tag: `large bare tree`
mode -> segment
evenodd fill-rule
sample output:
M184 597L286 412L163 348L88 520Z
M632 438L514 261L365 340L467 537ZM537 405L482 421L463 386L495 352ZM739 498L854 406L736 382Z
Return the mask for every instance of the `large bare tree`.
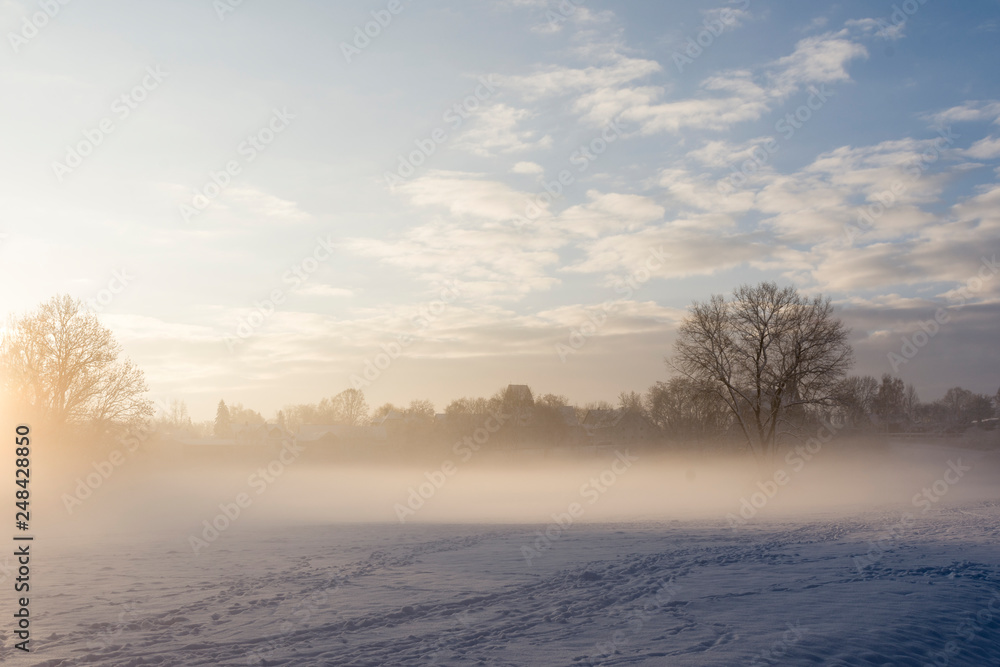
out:
M50 426L92 427L98 434L114 427L134 425L153 413L152 403L143 396L147 390L142 371L129 360L120 358L121 348L110 331L101 325L95 315L85 310L79 300L65 295L54 297L34 311L20 318L11 318L0 342L0 382L9 404Z
M341 392L333 397L332 401L337 418L337 421L347 424L354 425L360 425L366 423L368 419L369 408L363 392L357 389L350 388Z
M668 364L707 391L715 393L726 405L744 435L748 448L761 460L770 460L776 454L778 435L790 412L798 406L829 403L838 380L845 375L852 362L852 351L847 341L849 330L835 317L829 299L803 297L792 287L779 288L773 281L754 286L744 285L736 289L731 300L714 294L708 302L696 302L680 328L673 359Z

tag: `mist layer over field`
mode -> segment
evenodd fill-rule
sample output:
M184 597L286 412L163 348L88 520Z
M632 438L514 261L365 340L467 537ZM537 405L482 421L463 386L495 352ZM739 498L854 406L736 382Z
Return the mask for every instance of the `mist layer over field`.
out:
M121 465L70 512L55 504L41 508L33 562L35 630L45 637L28 663L9 644L0 646L0 660L14 664L188 665L475 664L821 665L892 664L986 665L1000 660L998 529L997 452L902 443L886 451L848 454L830 449L757 468L747 458L604 453L586 458L477 457L444 473L442 466L292 463L267 483L254 464L173 464L137 459ZM424 483L434 489L401 523L398 511Z
M456 455L421 464L323 463L267 455L239 462L159 462L139 459L118 465L106 479L98 477L101 461L54 476L38 496L53 502L40 514L43 525L58 524L60 530L145 529L177 531L179 535L197 534L203 524L223 515L215 524L237 531L256 525L319 524L344 522L561 524L587 522L697 520L735 524L795 516L818 519L825 515L884 505L902 505L917 515L942 504L996 498L1000 467L997 453L929 445L900 443L878 451L797 448L765 465L745 456L672 455L624 448L579 456L521 452L501 457L484 453L465 460Z

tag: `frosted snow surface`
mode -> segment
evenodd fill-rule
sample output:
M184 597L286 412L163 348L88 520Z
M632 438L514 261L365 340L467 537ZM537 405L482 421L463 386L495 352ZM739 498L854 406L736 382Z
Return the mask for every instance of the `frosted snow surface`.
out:
M111 532L99 540L67 535L37 543L32 573L41 583L32 600L33 653L15 651L5 622L2 664L54 667L72 665L725 665L1000 665L1000 500L981 498L937 503L923 511L908 503L753 520L734 530L725 518L578 523L544 540L545 524L335 523L287 526L245 524L195 557L174 531Z

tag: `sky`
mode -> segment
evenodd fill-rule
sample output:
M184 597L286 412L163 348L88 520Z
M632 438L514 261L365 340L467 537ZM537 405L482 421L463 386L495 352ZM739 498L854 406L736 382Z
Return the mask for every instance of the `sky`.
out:
M488 395L511 382L585 403L664 381L676 330L691 303L765 279L830 297L852 332L857 374L897 374L931 401L955 385L992 395L1000 384L1000 278L995 258L1000 246L1000 1L786 3L746 0L729 3L512 0L386 0L346 3L203 0L151 3L0 0L0 207L0 315L21 315L58 293L84 299L146 374L152 398L183 398L195 420L211 419L220 398L272 414L285 404L314 402L353 386L363 389L371 406L430 398L440 412L455 397Z

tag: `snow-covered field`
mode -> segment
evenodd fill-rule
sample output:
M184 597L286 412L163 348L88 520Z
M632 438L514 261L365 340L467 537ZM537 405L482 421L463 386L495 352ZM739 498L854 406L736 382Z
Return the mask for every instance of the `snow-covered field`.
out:
M15 665L625 665L1000 665L1000 495L994 454L962 452L963 465L976 464L976 471L948 476L948 493L934 496L934 477L926 480L934 501L915 502L911 492L873 507L811 507L798 514L762 511L735 530L725 515L675 520L665 516L576 523L561 528L554 522L521 523L319 522L280 526L264 521L235 527L195 557L175 527L118 530L54 532L38 542L32 573L40 584L31 602L34 651L29 656L15 650L6 628L0 660ZM936 465L957 459L953 450L925 453ZM608 492L629 493L624 483ZM785 503L795 503L791 485Z

